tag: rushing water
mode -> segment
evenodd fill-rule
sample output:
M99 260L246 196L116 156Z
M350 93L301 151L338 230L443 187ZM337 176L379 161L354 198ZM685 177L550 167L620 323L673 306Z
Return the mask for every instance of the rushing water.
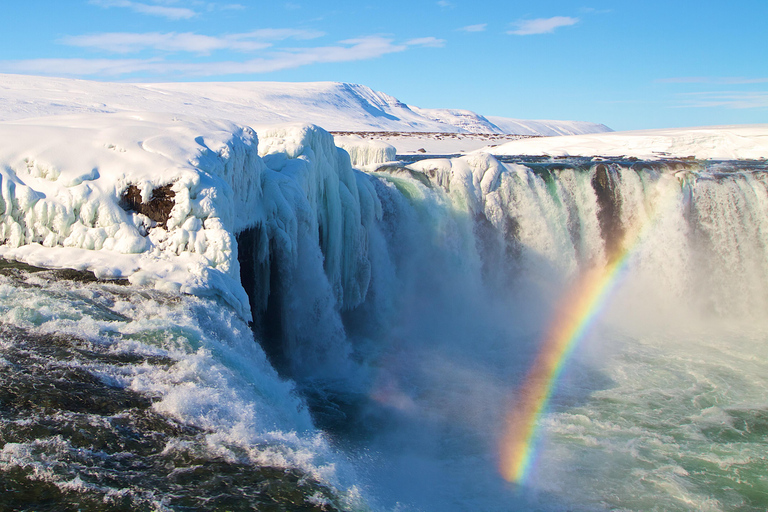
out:
M82 281L83 275L5 267L0 278L2 394L0 398L0 509L323 510L765 510L768 506L768 251L768 180L764 162L651 162L532 158L500 164L494 160L438 160L385 168L371 176L383 214L366 241L371 279L364 303L340 312L323 268L322 241L315 233L300 241L298 265L287 264L271 239L269 263L253 269L251 257L265 237L257 228L240 234L244 287L251 292L255 318L250 326L219 300L157 293L118 283ZM588 270L608 264L619 253L627 259L626 268L612 284L609 300L565 363L546 411L538 420L531 471L523 482L507 482L499 469L506 421L563 295Z

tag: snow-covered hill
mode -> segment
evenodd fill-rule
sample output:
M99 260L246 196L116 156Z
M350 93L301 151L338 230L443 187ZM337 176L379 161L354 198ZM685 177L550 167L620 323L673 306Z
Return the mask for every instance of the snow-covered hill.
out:
M511 133L525 135L553 135L603 132L611 130L602 124L566 121L531 121L484 117L471 111L443 109L423 109L405 104L393 97L361 85L332 82L295 83L261 82L135 84L113 83L31 76L0 74L0 120L10 120L51 115L132 111L163 112L224 119L251 126L290 122L312 123L331 131L457 132L462 133Z

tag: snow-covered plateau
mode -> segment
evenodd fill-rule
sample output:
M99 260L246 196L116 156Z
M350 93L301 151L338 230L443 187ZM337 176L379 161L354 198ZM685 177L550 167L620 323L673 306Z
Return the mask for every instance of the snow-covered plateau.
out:
M331 131L368 131L508 134L546 136L611 131L603 124L572 121L533 121L502 118L488 118L467 110L443 109L423 109L408 105L391 96L362 85L332 82L290 83L264 82L134 84L99 82L67 79L0 74L0 121L57 114L96 113L127 111L150 111L226 119L251 126L291 122L312 123Z

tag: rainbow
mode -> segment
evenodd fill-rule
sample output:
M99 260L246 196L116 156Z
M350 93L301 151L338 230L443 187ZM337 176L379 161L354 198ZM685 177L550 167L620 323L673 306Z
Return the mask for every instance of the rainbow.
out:
M534 459L537 436L536 428L540 417L546 410L564 367L574 349L585 336L602 311L624 273L641 237L638 231L629 244L611 257L605 267L593 269L582 274L566 293L555 311L554 319L546 333L541 348L518 393L516 402L507 414L504 434L502 438L500 453L500 472L507 481L520 484L526 479ZM646 223L644 233L651 223Z

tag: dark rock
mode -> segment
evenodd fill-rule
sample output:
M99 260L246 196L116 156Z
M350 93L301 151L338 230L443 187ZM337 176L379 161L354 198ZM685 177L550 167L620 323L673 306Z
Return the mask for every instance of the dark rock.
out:
M592 179L592 186L596 194L599 206L598 219L605 246L608 262L612 261L620 255L623 246L625 231L621 221L621 199L618 192L618 188L614 181L613 173L608 165L601 163L596 166L594 175Z
M133 185L129 185L121 198L121 205L128 211L133 211L144 215L154 221L159 226L164 228L175 204L175 193L171 189L172 185L168 184L153 189L150 200L146 203L142 202L141 192L137 186Z
M25 274L45 273L45 276L53 280L60 280L84 283L107 282L120 285L129 285L128 279L111 279L97 278L93 272L86 270L66 269L68 268L56 269L50 269L34 266L21 262L0 258L0 275L4 275L8 276Z

